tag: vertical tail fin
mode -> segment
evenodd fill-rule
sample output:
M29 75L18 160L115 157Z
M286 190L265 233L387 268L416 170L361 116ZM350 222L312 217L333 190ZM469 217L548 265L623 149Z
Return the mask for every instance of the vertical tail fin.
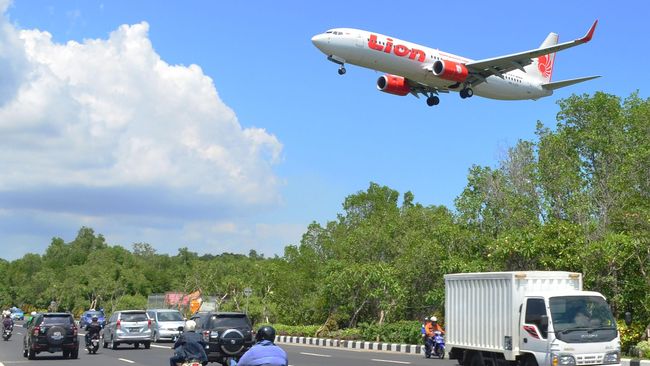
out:
M525 72L544 83L550 83L554 65L555 53L550 53L552 54L543 55L533 60L533 63L524 67ZM539 47L542 48L552 46L558 44L558 34L554 33L550 33Z

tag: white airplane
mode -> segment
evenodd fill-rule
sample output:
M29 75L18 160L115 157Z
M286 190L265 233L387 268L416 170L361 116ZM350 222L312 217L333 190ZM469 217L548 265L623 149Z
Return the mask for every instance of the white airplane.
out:
M438 105L439 101L438 94L458 91L462 99L471 97L475 94L488 98L504 100L514 100L537 99L552 95L553 90L596 78L601 76L592 76L560 81L551 82L555 53L590 41L599 20L596 20L583 38L558 44L558 35L554 32L549 34L539 48L523 52L476 61L381 34L350 28L335 28L313 37L311 42L326 55L327 59L339 65L338 73L342 75L346 73L345 64L347 63L385 72L377 81L377 88L383 92L403 96L410 93L419 98L419 94L425 95L428 106Z

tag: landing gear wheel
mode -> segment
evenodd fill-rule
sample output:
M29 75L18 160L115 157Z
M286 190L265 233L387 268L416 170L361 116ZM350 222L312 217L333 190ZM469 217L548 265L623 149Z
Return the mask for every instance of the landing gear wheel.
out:
M338 74L340 75L344 75L346 72L346 71L345 67L340 67L338 70Z
M429 96L426 101L428 106L433 106L438 105L440 101L438 96Z
M460 94L461 98L463 99L467 98L471 98L473 95L474 94L472 89L470 88L463 88L465 89L461 89Z

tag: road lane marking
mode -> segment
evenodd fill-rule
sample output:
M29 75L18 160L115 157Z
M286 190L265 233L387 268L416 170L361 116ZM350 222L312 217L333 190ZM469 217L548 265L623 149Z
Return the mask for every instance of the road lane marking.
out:
M152 344L149 346L156 348L168 349L172 349L172 347L168 346L164 346Z
M118 358L118 360L129 363L135 363L135 361L130 360L122 358Z
M392 360L376 359L371 359L372 361L379 362L393 363L402 364L411 364L411 362L403 361Z
M302 352L300 352L300 354L305 355L320 357L331 357L331 355L327 355L314 353Z

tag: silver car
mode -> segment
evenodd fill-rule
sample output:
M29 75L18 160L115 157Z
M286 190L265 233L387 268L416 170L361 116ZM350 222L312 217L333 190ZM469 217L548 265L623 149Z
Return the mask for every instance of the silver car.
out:
M145 349L149 349L152 341L152 321L144 310L126 310L113 313L102 331L103 347L106 348L116 349L119 344L129 344L137 348L142 343Z
M146 311L153 324L152 323L153 338L154 342L158 342L161 340L172 340L180 334L177 328L185 326L185 320L182 314L178 310L170 309L150 309Z

